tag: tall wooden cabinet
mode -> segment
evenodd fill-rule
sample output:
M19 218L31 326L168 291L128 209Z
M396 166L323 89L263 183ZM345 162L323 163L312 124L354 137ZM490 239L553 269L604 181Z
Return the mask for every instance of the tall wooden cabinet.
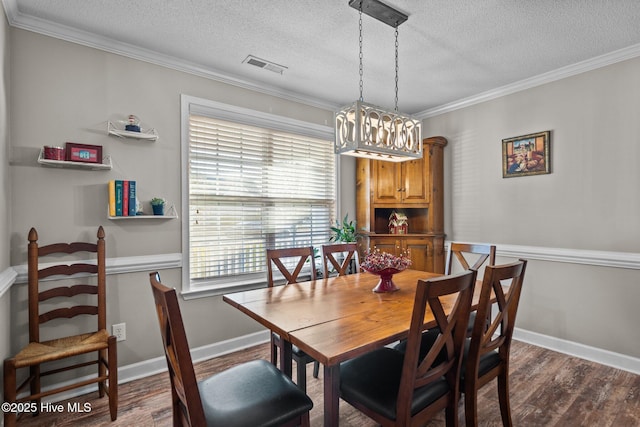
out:
M443 150L447 143L444 137L431 137L423 140L423 158L398 163L357 158L356 195L356 219L358 226L364 233L364 238L361 243L361 251L374 247L382 251L398 254L404 251L410 251L413 269L444 273L444 263L443 164ZM408 221L408 234L389 234L389 217L393 211L406 213Z

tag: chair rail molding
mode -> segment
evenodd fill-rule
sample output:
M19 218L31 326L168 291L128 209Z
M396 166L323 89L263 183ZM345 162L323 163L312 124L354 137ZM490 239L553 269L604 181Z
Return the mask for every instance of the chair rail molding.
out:
M536 260L577 264L628 269L640 269L640 253L607 251L586 250L580 249L543 247L492 243L496 245L496 255L501 256L515 258L525 258L531 260ZM451 241L445 242L446 251L449 248Z
M170 269L182 267L182 253L171 253L169 254L164 254L140 256L113 258L107 258L106 265L107 275L121 274L139 272L149 272L149 271ZM17 275L14 283L27 283L28 278L27 273L27 264L15 266L12 268ZM0 276L0 297L2 294L2 276ZM95 260L86 260L87 263L95 263Z
M15 282L18 275L14 268L10 267L0 273L0 299L4 294Z

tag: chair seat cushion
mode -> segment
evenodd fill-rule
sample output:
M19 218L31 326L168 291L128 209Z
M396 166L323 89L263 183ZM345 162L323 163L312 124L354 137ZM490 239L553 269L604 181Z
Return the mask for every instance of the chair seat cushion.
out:
M228 369L199 382L198 385L208 426L243 427L250 426L261 427L278 426L310 410L313 404L307 395L302 391L287 377L271 364L264 360L254 360Z
M501 361L500 356L497 350L493 350L481 356L479 362L478 372L478 376L481 377L482 376L495 367L499 365ZM465 343L464 355L463 358L462 365L460 382L461 388L464 388L464 382L466 367L468 353L470 345L470 339L467 339Z
M396 406L404 358L404 354L394 349L382 348L345 362L340 365L340 376L341 380L340 389L341 395L345 401L356 401L390 419L396 419ZM445 379L441 378L433 383L415 390L411 409L412 415L449 392L450 388Z
M92 352L108 348L108 342L109 334L105 329L97 331L98 332L65 337L48 341L36 342L31 342L25 347L13 358L16 368L31 366L73 356Z

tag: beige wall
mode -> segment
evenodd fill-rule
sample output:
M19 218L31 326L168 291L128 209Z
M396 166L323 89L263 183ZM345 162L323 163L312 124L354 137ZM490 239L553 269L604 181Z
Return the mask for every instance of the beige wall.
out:
M640 170L633 165L640 154L638 139L640 132L640 59L634 59L424 120L424 127L429 135L444 135L449 141L446 152L446 231L448 240L497 243L499 253L501 244L536 247L630 253L640 253L640 198L638 194ZM635 357L640 357L640 312L634 303L640 300L640 270L590 266L560 262L536 260L531 262L525 282L517 326L523 329ZM501 169L501 139L546 130L551 130L552 174L503 179Z
M333 112L284 100L135 60L17 29L11 29L12 134L10 172L15 185L10 207L15 219L10 229L12 266L26 263L26 236L30 227L36 227L43 242L65 241L69 239L94 238L98 225L104 225L107 237L107 257L112 258L181 253L181 221L111 221L107 219L107 181L111 179L130 179L138 181L140 199L147 200L161 194L180 211L180 95L185 94L323 125L332 123ZM108 279L108 324L127 322L127 340L119 344L119 365L123 366L160 356L162 352L148 279L146 272L111 275ZM219 296L181 302L191 346L198 347L260 330L256 323L223 302ZM42 145L64 145L65 141L101 145L113 161L113 170L96 172L40 167L35 160ZM126 115L137 114L145 125L156 128L161 138L155 143L119 139L106 135L106 121L116 115ZM15 332L10 340L14 351L26 341L26 285L16 283L11 290L11 321ZM161 271L163 281L180 289L180 269Z
M8 92L9 86L9 30L4 9L0 7L0 137L0 200L9 200L10 188L9 170L7 158L9 134ZM4 359L9 356L10 338L10 307L10 292L0 292L0 359ZM0 242L8 242L10 225L9 213L9 203L1 203L0 208ZM10 268L9 247L6 243L0 246L0 274ZM0 381L3 375L0 371ZM0 400L2 400L2 394L0 394Z

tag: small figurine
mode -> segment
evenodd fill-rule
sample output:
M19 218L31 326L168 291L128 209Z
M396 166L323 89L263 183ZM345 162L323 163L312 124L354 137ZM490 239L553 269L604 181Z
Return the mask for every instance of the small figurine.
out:
M128 131L136 132L140 132L140 122L138 118L134 115L129 115L128 118L128 123L129 124L125 125L125 130Z

